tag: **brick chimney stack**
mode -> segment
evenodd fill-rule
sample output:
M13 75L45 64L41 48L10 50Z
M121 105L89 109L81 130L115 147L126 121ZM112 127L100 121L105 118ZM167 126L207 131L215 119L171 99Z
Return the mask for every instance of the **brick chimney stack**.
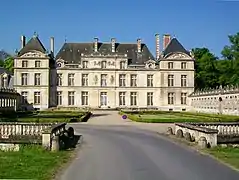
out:
M139 39L141 38L137 39L137 52L141 52L141 39Z
M23 48L26 44L26 38L23 34L21 37L21 48Z
M115 52L116 49L115 48L116 39L115 38L111 38L112 52Z
M54 37L51 37L50 40L50 50L53 55L54 55Z
M165 49L171 40L171 36L169 34L165 34L163 38L163 47L164 51Z
M98 37L94 38L94 52L97 52L98 50L98 38L96 38Z
M156 59L157 61L160 57L160 38L159 34L157 34L155 35L156 41Z

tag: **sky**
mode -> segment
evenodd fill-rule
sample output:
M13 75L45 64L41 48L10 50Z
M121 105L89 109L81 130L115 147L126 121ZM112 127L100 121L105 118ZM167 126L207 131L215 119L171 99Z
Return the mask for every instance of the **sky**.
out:
M109 42L112 37L116 38L117 42L121 42L136 43L137 38L141 38L143 43L147 44L153 54L155 55L155 34L158 33L162 36L164 34L170 34L178 39L187 50L198 47L207 47L215 54L220 57L220 52L225 45L229 45L228 36L239 32L239 16L238 12L239 6L239 1L201 0L137 0L118 0L116 1L110 0L38 0L34 1L24 0L1 0L1 5L0 22L1 26L0 31L0 48L10 53L14 53L16 49L20 50L20 36L25 35L28 41L36 31L47 50L50 48L50 38L52 35L55 39L55 52L56 54L65 41L68 42L93 42L94 37L98 37L101 42Z

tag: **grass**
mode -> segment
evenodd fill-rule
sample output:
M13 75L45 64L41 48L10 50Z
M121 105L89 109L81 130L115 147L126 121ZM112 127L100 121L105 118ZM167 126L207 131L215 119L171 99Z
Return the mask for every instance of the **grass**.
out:
M211 155L212 155L216 158L234 167L239 170L239 148L225 147L226 148L222 147L218 147L214 148L206 149L205 151Z
M121 110L120 115L125 114L129 117L128 118L134 121L140 122L151 123L166 123L195 122L239 122L239 116L224 115L210 114L199 113L183 112L179 112L159 111L152 111L146 112L148 111L142 112L144 111L134 112L127 111L123 112Z
M87 113L88 112L78 111L39 111L41 112L27 113L23 113L9 114L3 115L0 117L0 121L5 122L30 122L43 123L62 122L81 122L83 118Z
M22 146L18 152L0 152L0 179L28 179L45 180L52 179L58 168L67 162L71 156L72 151L65 151L53 152L47 151L39 146Z

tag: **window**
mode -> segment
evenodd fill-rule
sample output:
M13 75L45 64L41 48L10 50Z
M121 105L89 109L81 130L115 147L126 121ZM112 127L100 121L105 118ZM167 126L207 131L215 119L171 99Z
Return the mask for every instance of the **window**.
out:
M62 92L61 91L57 91L57 105L62 105Z
M137 92L131 92L130 95L130 105L133 106L137 106Z
M173 62L168 62L168 69L173 69Z
M168 86L170 87L174 86L174 75L168 75Z
M41 66L41 62L39 61L35 61L35 66L36 68Z
M22 104L26 104L27 102L28 92L24 91L22 91L21 94L21 102Z
M130 79L130 83L131 87L136 87L137 85L137 75L131 75Z
M147 92L147 106L153 106L153 92Z
M181 87L186 87L187 85L187 75L181 75Z
M41 78L41 74L39 73L35 73L34 80L34 85L40 85Z
M106 61L102 61L101 64L101 68L105 69L106 67Z
M68 74L68 86L74 86L74 74L70 73L72 74Z
M82 74L82 86L88 86L88 74Z
M186 62L181 62L181 69L186 69Z
M21 76L21 85L27 85L28 83L28 74L26 73L22 73Z
M74 96L75 92L73 91L69 91L68 94L68 105L74 105Z
M119 77L119 87L125 87L126 85L126 75L124 74L120 74Z
M182 105L186 105L187 104L186 100L187 102L187 93L181 93L181 103Z
M88 92L84 92L84 91L81 93L82 97L82 105L88 105Z
M121 61L120 64L120 69L125 69L126 68L125 65L126 65L125 61Z
M39 103L40 105L40 99L41 95L40 97L40 92L34 92L34 104L38 105Z
M28 61L24 60L22 62L22 67L26 68L27 66L28 68Z
M174 105L174 93L168 93L168 104L172 105L173 103Z
M62 74L57 74L57 86L62 86Z
M147 75L147 87L153 87L153 75Z
M3 77L3 86L5 89L8 85L8 77L4 76L6 77Z
M101 86L107 86L107 75L106 74L102 74L101 77Z
M125 106L126 105L125 101L126 103L125 98L126 93L124 92L119 92L119 106Z
M88 68L88 61L82 61L82 68Z

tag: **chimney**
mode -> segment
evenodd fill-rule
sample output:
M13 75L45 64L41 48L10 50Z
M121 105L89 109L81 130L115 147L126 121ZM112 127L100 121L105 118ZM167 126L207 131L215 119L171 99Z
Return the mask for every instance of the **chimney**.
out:
M171 36L169 34L165 34L163 38L163 49L165 49L169 43L171 39Z
M115 52L115 47L116 39L115 38L111 38L112 52Z
M54 55L54 37L51 37L50 40L50 50L53 55Z
M141 52L141 39L137 39L137 52Z
M157 34L155 35L156 41L156 60L158 60L160 56L160 38L159 34Z
M98 50L98 38L94 38L94 52L97 52Z
M23 48L26 44L26 38L23 34L21 37L21 48Z

